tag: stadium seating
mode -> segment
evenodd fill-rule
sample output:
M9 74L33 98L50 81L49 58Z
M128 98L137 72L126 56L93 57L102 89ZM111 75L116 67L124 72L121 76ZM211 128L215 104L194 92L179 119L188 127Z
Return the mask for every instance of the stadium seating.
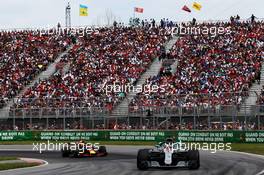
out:
M264 24L260 22L253 23L245 22L237 23L220 23L212 24L208 23L198 24L195 27L205 28L218 27L230 28L231 32L213 37L207 34L199 35L185 35L180 37L170 52L169 57L173 58L178 61L177 72L173 75L161 73L157 76L151 77L147 80L146 84L156 85L160 87L165 85L165 90L149 94L139 93L136 98L131 101L130 106L131 111L139 110L146 107L175 106L186 108L190 108L199 106L205 108L212 106L223 105L239 105L243 102L243 98L247 93L253 82L260 79L261 62L263 61L264 37L263 39L264 32L263 28Z
M147 70L156 57L168 58L168 60L160 59L164 63L158 75L147 79L145 85L155 85L159 87L157 92L146 92L138 93L136 97L130 101L129 108L132 115L138 111L149 118L148 124L137 121L129 124L125 121L111 121L107 124L94 124L93 129L156 129L189 130L195 129L202 130L242 130L246 128L250 130L258 129L256 123L231 122L213 123L210 127L207 122L199 121L193 127L193 116L197 114L193 109L197 107L207 111L206 116L210 115L210 110L221 110L221 108L230 106L238 108L246 97L250 88L254 82L260 80L261 64L263 60L264 40L264 24L260 22L252 22L219 23L185 24L200 28L220 27L229 28L231 32L213 36L205 34L199 35L181 35L168 54L164 52L164 44L170 36L168 32L162 27L158 28L144 27L126 27L102 28L90 35L78 38L78 40L56 66L56 71L49 79L41 80L28 90L20 97L14 100L14 105L10 107L10 117L16 117L18 130L22 128L41 130L46 127L47 122L50 130L64 129L62 118L67 116L66 129L92 129L82 125L81 119L94 113L97 117L109 116L111 112L121 101L125 99L127 94L123 92L106 91L107 86L135 84L143 73ZM67 46L73 42L70 38L63 36L37 36L30 32L8 33L1 32L0 45L0 91L1 95L0 103L4 103L16 95L37 75L48 67ZM178 121L167 120L166 125L153 126L156 114L171 116L177 116L181 107L185 116L192 118L185 121L180 125ZM24 117L40 117L39 122L31 125L32 121L24 121ZM177 60L178 64L176 72L171 74L171 67L173 60ZM264 105L264 89L257 103ZM16 127L9 123L9 125L0 125L4 129ZM42 122L42 116L49 116L49 121ZM164 109L162 114L158 109ZM229 111L228 115L233 113ZM142 115L134 115L138 117Z
M6 104L8 100L12 98L20 92L23 88L26 85L38 74L46 69L48 65L56 59L58 55L68 47L71 41L67 36L46 35L42 36L32 31L23 31L17 32L0 32L0 97L0 108Z
M80 38L78 42L64 59L64 63L69 64L69 69L64 75L59 71L48 79L40 82L23 94L23 96L17 100L11 110L23 108L26 109L34 109L43 108L42 114L55 114L56 112L63 113L72 113L73 111L77 113L85 113L89 112L91 107L101 108L110 111L123 97L121 93L116 93L112 92L106 93L105 89L106 85L135 83L140 76L149 66L153 60L159 53L160 48L166 40L165 30L156 28L148 29L120 27L121 28L105 28L86 37ZM20 112L16 110L17 116ZM44 109L49 107L48 111Z

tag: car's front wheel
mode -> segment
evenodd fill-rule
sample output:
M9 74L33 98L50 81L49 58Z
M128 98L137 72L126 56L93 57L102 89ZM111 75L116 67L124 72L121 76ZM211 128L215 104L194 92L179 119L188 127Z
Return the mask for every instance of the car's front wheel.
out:
M149 167L149 162L148 164L149 156L149 150L147 149L143 149L138 151L137 160L137 168L140 170L147 170Z
M64 149L61 150L62 156L63 157L69 157L69 153L70 155L69 150L65 149Z
M98 152L104 156L106 156L107 155L107 151L105 146L100 146Z
M188 152L188 156L189 162L188 161L189 169L195 170L200 168L200 158L199 151L197 150L191 150Z

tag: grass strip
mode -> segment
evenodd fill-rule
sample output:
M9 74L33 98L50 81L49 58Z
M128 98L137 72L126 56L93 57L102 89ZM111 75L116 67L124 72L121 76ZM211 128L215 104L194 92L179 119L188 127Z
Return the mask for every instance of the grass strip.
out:
M0 157L0 161L5 161L12 160L18 160L18 158L16 157ZM0 162L0 163L1 163L2 162Z
M14 169L21 168L30 167L37 166L40 164L38 163L9 163L1 164L0 162L0 171Z

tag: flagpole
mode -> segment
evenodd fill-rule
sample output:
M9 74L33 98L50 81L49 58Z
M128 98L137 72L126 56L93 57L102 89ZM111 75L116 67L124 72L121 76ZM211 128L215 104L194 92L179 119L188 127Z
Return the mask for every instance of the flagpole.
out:
M136 16L135 11L135 6L133 9L133 18L132 23L134 27L135 24L135 14Z
M78 11L79 9L78 18L78 27L80 27L80 2L78 8L79 8Z
M134 20L136 15L135 12L135 6L133 9L133 18Z
M80 5L82 4L80 0L77 2L79 2L78 6L79 4L78 9L79 12L78 17L78 28L80 28Z

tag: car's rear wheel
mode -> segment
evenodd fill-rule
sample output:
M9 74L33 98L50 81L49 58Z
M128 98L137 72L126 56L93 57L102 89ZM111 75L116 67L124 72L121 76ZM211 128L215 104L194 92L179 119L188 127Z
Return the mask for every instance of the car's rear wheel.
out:
M148 164L149 156L149 150L147 149L143 149L138 151L137 160L137 168L140 170L147 170L149 167L149 162Z
M70 150L66 147L64 147L61 149L62 157L69 157L70 155Z
M189 169L195 170L200 168L200 160L199 151L197 150L190 150L188 153L188 158L189 160L188 165Z
M105 157L107 155L107 151L105 146L100 146L98 151L99 153L104 155Z
M62 150L62 157L69 157L69 151L65 150Z
M73 156L75 158L79 158L80 156L80 155L79 151L75 150L77 151L74 151Z

